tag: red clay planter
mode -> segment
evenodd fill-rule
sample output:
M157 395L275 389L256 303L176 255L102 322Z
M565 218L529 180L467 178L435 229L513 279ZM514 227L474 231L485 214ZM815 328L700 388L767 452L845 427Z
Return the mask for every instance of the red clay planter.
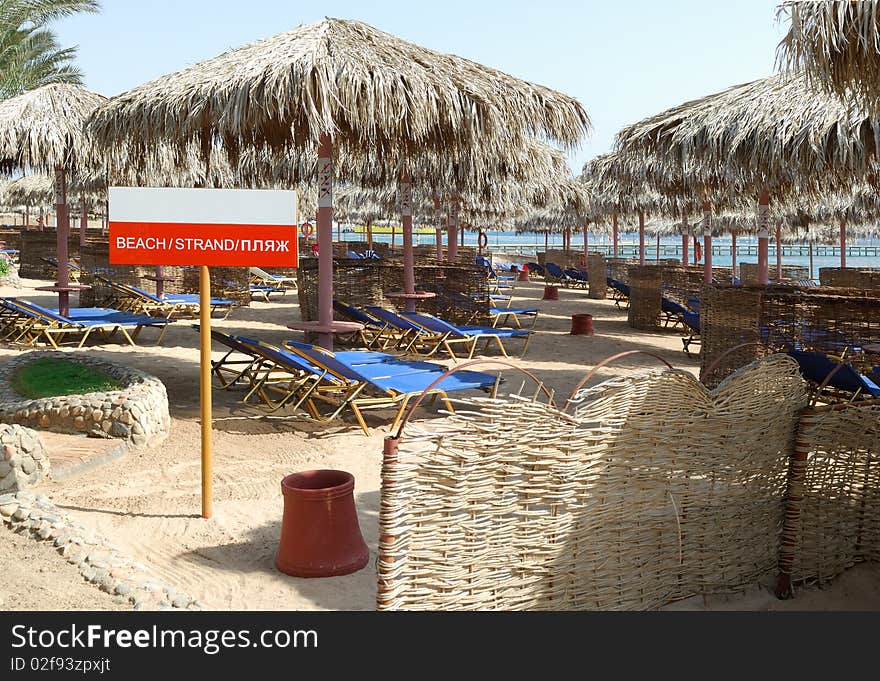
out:
M558 287L551 285L545 285L544 292L542 300L558 300L559 296Z
M353 496L354 476L347 472L335 470L312 470L286 476L281 483L284 502L280 544L275 559L276 568L287 574L300 577L326 577L350 574L363 568L368 563L369 553L360 530Z
M571 335L593 335L594 333L591 314L576 314L572 316Z
M518 281L523 282L530 282L529 275L529 271L527 265L522 265L519 270L518 277Z

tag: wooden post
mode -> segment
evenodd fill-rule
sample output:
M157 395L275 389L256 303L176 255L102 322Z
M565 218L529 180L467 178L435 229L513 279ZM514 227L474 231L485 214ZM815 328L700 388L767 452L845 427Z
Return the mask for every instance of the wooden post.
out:
M448 218L447 233L447 262L454 262L457 256L458 242L458 201L457 196L453 196L450 202L450 206Z
M85 197L81 196L81 212L79 236L80 247L84 246L86 242L86 236L88 220L88 215Z
M658 263L660 260L660 233L658 230L656 237L656 254L655 259Z
M202 517L206 519L212 517L212 404L211 381L211 289L209 268L201 265L199 284L200 306L200 387L201 409L201 461L202 483Z
M840 219L840 264L841 268L847 268L846 261L846 223L845 219Z

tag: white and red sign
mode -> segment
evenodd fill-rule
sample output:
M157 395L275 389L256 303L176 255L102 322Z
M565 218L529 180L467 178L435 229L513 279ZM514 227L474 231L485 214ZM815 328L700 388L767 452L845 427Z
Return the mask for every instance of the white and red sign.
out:
M109 192L109 216L110 264L297 267L296 192L279 190L252 190L110 187Z

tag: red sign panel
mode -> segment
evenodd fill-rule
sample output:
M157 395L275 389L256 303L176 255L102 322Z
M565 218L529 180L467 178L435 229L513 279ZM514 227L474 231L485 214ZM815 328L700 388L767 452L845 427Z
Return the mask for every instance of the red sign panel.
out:
M298 264L297 241L295 227L271 225L213 225L201 224L113 222L110 237L110 262L114 264L159 265L255 266L266 267L292 267Z

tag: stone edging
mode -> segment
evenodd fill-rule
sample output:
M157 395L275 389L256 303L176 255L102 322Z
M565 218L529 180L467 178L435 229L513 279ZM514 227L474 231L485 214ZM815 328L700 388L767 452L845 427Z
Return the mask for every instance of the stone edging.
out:
M0 423L11 423L49 431L125 439L134 445L155 445L165 439L171 426L167 394L164 384L157 378L139 370L81 354L52 351L37 351L22 354L0 365ZM122 389L105 393L98 392L79 395L70 395L28 400L16 394L11 386L11 377L16 368L36 358L58 358L100 369L122 383Z
M28 534L31 538L52 542L58 551L68 562L77 566L83 578L107 593L115 596L118 603L130 603L135 610L155 610L176 609L201 610L201 604L186 594L151 576L146 566L128 559L105 539L77 523L57 507L44 495L37 495L27 492L0 494L0 520L14 531Z
M11 490L16 491L35 484L42 480L49 473L50 463L44 445L37 432L16 424L0 424L0 492Z

